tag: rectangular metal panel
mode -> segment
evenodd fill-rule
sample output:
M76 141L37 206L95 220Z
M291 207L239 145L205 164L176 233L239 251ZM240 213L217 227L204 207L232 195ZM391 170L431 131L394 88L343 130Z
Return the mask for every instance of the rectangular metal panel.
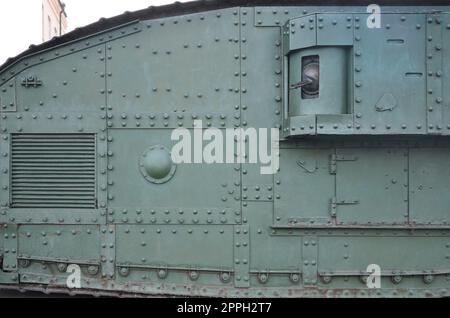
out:
M241 221L240 208L240 164L223 164L219 163L209 164L181 163L177 165L172 178L165 183L153 183L142 174L140 163L142 155L153 146L164 146L169 152L177 142L171 140L172 129L147 129L131 130L119 129L110 131L111 142L109 143L108 182L109 209L115 222L138 222L137 218L146 219L158 224L233 224Z
M301 250L299 247L299 238L295 236L290 237L286 236L273 236L271 230L267 225L272 223L273 217L273 204L265 202L249 202L243 209L243 216L251 225L250 240L251 244L250 253L250 263L252 271L266 271L270 270L295 273L301 272L302 256Z
M337 160L336 187L337 220L345 224L382 224L403 223L407 222L408 193L407 188L408 184L407 161L407 149L363 148L351 149L336 149Z
M25 109L33 109L34 113L66 112L66 114L70 112L86 112L99 111L105 107L105 53L104 44L97 47L89 48L79 52L60 57L32 66L23 73L23 76L37 76L42 82L41 86L28 88L23 86L17 87L17 102L19 111L25 111Z
M450 265L450 260L444 257L448 252L448 248L446 248L446 240L441 237L384 236L343 237L332 236L320 238L319 259L319 272L326 272L347 271L358 272L365 272L369 264L376 264L380 266L382 271L396 271L400 270L409 271L448 269Z
M300 148L296 149L280 149L280 170L275 177L275 209L274 213L275 217L274 221L276 225L316 224L322 224L330 222L330 199L334 196L335 190L335 176L330 174L329 167L330 157L332 154L332 149L308 148Z
M190 118L194 113L198 116L210 114L225 115L231 118L234 114L234 106L239 105L240 87L240 18L236 9L219 10L142 22L143 32L111 42L107 45L107 83L108 105L113 112L128 113L132 117L139 113L167 114L176 118L179 114Z
M360 21L355 28L354 62L354 101L355 123L358 132L370 134L423 134L427 133L426 124L426 71L425 56L426 16L421 14L382 14L382 28L369 29L365 22L369 15L359 14L354 17Z
M127 264L138 265L144 267L158 267L165 268L178 267L204 269L213 269L218 270L231 271L233 267L233 226L213 226L209 227L200 225L194 226L173 225L149 226L144 227L137 225L121 225L117 227L117 243L116 258L118 264Z
M99 264L100 260L99 252L100 250L100 234L99 227L95 225L20 225L18 233L19 237L18 241L20 258L56 262L60 261L64 263L71 261L74 262Z
M410 218L412 222L420 224L442 224L450 222L450 149L446 148L418 148L410 150L409 161L409 167L410 171L409 175L410 199Z

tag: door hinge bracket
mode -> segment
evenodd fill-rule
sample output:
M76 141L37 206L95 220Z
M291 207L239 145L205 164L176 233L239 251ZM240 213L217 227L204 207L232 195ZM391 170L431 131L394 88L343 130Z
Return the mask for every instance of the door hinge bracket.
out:
M337 163L340 161L354 161L358 160L358 157L355 156L343 155L332 154L330 157L330 174L336 174L337 170Z
M354 205L359 204L359 200L354 200L350 199L344 200L340 200L335 197L333 197L330 201L330 213L332 217L336 217L337 215L337 209L339 205Z

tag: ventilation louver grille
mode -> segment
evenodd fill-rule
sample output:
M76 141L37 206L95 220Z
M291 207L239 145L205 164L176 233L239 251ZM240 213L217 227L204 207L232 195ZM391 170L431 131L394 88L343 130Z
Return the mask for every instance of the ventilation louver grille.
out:
M11 176L12 192L12 208L66 208L87 209L96 208L95 171L95 136L91 134L12 134L12 172Z

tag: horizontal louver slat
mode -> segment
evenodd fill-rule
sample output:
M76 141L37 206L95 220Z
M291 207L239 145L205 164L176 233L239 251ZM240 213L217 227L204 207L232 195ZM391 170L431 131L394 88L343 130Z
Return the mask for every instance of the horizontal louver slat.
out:
M89 209L96 208L95 165L95 136L91 134L13 134L11 143L12 153L11 173L12 193L12 207L17 208L66 208Z

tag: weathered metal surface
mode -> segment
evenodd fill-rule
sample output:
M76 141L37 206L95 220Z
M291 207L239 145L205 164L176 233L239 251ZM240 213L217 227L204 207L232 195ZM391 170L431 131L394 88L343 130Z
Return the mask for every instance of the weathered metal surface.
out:
M2 261L0 287L98 295L137 296L172 295L231 297L442 297L450 295L450 177L449 66L449 6L382 6L381 29L367 27L367 7L360 1L345 2L356 6L312 6L306 1L246 1L199 1L142 10L99 22L31 49L0 67L0 257ZM170 161L173 128L194 132L197 119L207 128L279 128L283 136L280 147L280 169L273 175L261 175L261 164L246 163L175 164ZM381 288L371 290L366 284L368 265L377 264L381 270ZM79 290L66 287L69 265L78 265L81 271Z

